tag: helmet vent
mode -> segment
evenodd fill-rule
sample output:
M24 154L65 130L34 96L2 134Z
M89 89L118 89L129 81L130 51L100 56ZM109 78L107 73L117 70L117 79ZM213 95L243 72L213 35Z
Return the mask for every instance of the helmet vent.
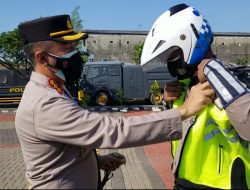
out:
M197 39L199 39L199 35L197 30L193 23L190 24L193 31Z
M154 36L154 32L155 28L153 29L152 30L152 38Z
M162 40L161 40L159 42L152 53L156 51L159 47L163 45L166 41Z
M170 13L170 16L172 16L177 13L189 7L188 5L184 4L179 4L177 5L176 5L172 7L169 9Z

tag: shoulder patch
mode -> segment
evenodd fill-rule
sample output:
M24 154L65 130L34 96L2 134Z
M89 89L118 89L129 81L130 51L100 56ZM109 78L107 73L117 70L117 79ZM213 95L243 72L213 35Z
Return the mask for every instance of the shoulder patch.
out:
M53 79L49 79L48 82L49 86L56 90L59 94L62 94L62 90L59 86L57 82Z

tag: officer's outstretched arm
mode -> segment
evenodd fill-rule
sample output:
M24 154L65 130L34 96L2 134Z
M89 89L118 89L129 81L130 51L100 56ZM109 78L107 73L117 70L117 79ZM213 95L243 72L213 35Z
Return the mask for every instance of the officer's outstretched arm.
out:
M245 140L250 141L250 94L248 89L242 85L242 83L232 75L218 59L204 59L201 63L198 68L198 75L200 82L208 81L212 88L214 89L217 96L220 100L222 106L226 111L229 118L234 127L242 138Z

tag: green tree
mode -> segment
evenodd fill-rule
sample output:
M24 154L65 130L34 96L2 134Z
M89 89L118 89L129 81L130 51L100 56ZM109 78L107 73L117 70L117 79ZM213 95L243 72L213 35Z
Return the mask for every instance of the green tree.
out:
M118 101L120 105L123 105L124 101L125 101L124 92L122 88L119 88L116 93L117 98L117 102Z
M28 80L29 77L28 72L22 72L22 70L28 69L32 68L31 64L27 61L26 57L22 49L22 43L18 29L15 29L12 31L0 33L0 64L6 68L14 71L20 75L22 77L27 80Z
M72 12L71 15L71 19L73 27L75 31L80 32L84 29L83 28L82 22L83 22L81 18L80 17L79 12L80 6L76 6Z
M236 59L235 63L236 61L236 64L241 65L247 65L249 61L249 56L244 56L246 57L243 57Z
M81 19L79 14L80 6L76 6L72 12L71 15L71 19L74 30L78 32L82 32L84 30L83 27L83 20ZM84 44L85 44L83 40L77 42L77 48L79 52L80 52L83 59L84 64L86 62L87 62L89 54L87 52L84 46Z
M71 15L71 20L73 27L76 32L81 32L83 31L83 27L82 23L83 21L80 17L79 12L80 6L76 6L72 12ZM78 41L77 44L77 48L79 52L83 53L84 51L84 44L82 40L80 41Z
M142 42L139 43L134 46L134 50L133 59L134 63L139 64L140 64L140 61L143 47L144 43Z

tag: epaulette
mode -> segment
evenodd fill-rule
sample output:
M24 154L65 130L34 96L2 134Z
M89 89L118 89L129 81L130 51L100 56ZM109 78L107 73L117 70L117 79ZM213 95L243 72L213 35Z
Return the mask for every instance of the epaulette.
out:
M49 79L48 81L49 85L53 88L60 94L62 94L62 90L59 86L57 82L53 79Z

